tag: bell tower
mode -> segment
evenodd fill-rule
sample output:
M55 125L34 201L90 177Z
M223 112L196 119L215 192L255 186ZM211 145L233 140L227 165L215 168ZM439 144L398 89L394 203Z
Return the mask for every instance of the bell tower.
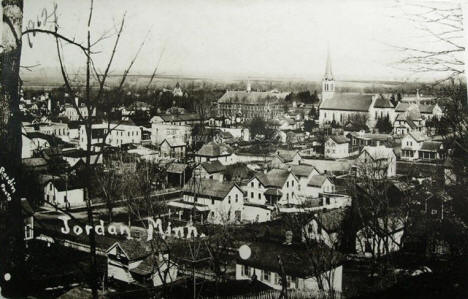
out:
M324 76L322 80L322 100L325 100L333 97L335 90L335 83L332 71L331 58L329 49L328 48L327 57L326 68Z

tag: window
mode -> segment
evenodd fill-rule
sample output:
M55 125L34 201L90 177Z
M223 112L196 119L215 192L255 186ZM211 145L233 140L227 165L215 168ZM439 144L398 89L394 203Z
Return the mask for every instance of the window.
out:
M258 193L258 199L261 200L261 193Z
M243 274L244 276L248 276L251 274L249 273L250 271L249 267L244 265L243 268Z
M254 194L255 193L251 192L251 196L249 197L254 198Z
M289 180L287 183L287 187L289 187Z
M264 271L263 274L263 280L269 282L270 280L270 272L268 271Z
M238 202L238 194L236 194L235 197L235 202Z
M281 283L281 279L280 274L276 273L275 274L275 283L276 285L280 285Z
M251 187L254 187L254 182L251 182Z
M231 196L229 194L228 199L228 203L231 204Z
M436 215L437 214L437 210L436 209L432 209L431 211L431 215Z
M211 201L213 206L215 204L215 200L213 199Z
M294 181L291 181L292 187L294 187Z

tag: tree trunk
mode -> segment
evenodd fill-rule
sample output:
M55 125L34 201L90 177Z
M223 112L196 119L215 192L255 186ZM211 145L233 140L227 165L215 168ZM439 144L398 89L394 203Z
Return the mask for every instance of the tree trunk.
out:
M19 180L21 176L21 151L22 147L21 130L21 124L19 114L19 75L21 52L21 38L23 15L23 0L2 0L3 15L2 30L2 50L0 62L1 84L2 91L0 100L2 109L2 116L0 126L0 167L4 167L9 177L14 178L16 182L14 186L16 190L12 195L11 200L7 206L6 231L2 231L0 244L9 244L0 248L1 252L0 271L3 293L11 296L20 297L25 294L25 284L27 280L24 264L25 250L24 240L23 221L21 210L20 184ZM4 277L7 272L12 278L5 283Z

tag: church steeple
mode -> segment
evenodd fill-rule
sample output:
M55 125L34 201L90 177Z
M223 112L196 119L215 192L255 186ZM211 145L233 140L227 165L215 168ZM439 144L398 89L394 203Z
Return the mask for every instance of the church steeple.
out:
M326 67L324 76L322 80L322 99L324 100L333 97L335 90L335 83L333 74L332 69L331 57L329 48L328 47L327 56Z

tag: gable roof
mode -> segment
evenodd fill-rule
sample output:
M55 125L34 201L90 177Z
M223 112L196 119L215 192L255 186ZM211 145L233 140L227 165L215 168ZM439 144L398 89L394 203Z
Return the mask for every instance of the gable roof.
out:
M254 176L254 178L257 178L262 185L266 187L270 186L270 181L269 183L268 177L265 173L259 172L257 172Z
M123 251L129 260L134 260L144 258L151 254L151 250L148 243L135 239L127 239L116 242L105 251L109 253L114 247L119 246Z
M223 143L219 143L219 144L212 141L208 143L203 145L200 149L195 155L197 156L212 157L227 156L232 155L233 151L230 146L227 145Z
M224 199L229 192L234 188L238 188L241 192L242 190L235 183L231 182L220 182L215 180L207 179L200 179L195 185L193 182L193 178L185 185L183 190L185 194L192 194L197 193L197 195L217 198Z
M82 184L76 180L75 179L71 179L68 181L62 178L57 178L59 179L52 179L51 181L55 188L59 191L73 190L78 189L82 189L84 188Z
M424 104L418 103L418 104L407 102L399 102L395 108L395 111L398 112L403 112L407 111L410 107L417 107L420 113L432 113L434 108L437 105L435 104Z
M321 187L328 178L327 176L323 175L315 175L311 177L307 185L310 186L317 187Z
M364 112L368 112L372 103L372 99L374 95L370 94L345 93L335 93L333 97L322 101L320 105L320 109L329 110L359 111Z
M284 169L272 169L266 174L269 184L269 186L273 186L278 188L282 188L286 182L288 177L289 177L290 173L288 170Z
M186 143L182 140L179 138L171 138L169 139L164 139L161 143L161 145L166 142L170 147L185 147L186 145Z
M188 166L188 165L183 163L179 163L173 162L175 163L171 163L167 170L168 173L175 173L179 174L183 173Z
M392 148L388 148L384 146L365 146L362 151L361 154L362 156L362 153L366 152L370 155L373 160L386 159L393 157L395 155Z
M424 141L426 139L424 135L418 132L415 131L411 131L407 134L412 137L415 141L420 142Z
M381 96L379 96L376 100L374 104L374 108L393 108L394 106L389 99Z
M297 150L278 150L276 154L280 159L281 161L285 163L290 162L292 161L294 157L298 152Z
M204 168L206 172L207 172L210 174L215 173L222 172L226 170L226 167L218 160L213 160L215 161L210 161L204 162L200 164L202 168Z
M314 166L318 171L322 174L326 172L347 172L352 167L353 161L351 160L335 160L315 159L307 159L302 163Z
M291 165L291 172L297 177L308 177L314 170L318 173L319 171L313 166L309 165L305 165L301 164L303 165Z
M349 142L349 139L346 137L342 135L333 135L329 137L336 143L339 144L344 144Z

